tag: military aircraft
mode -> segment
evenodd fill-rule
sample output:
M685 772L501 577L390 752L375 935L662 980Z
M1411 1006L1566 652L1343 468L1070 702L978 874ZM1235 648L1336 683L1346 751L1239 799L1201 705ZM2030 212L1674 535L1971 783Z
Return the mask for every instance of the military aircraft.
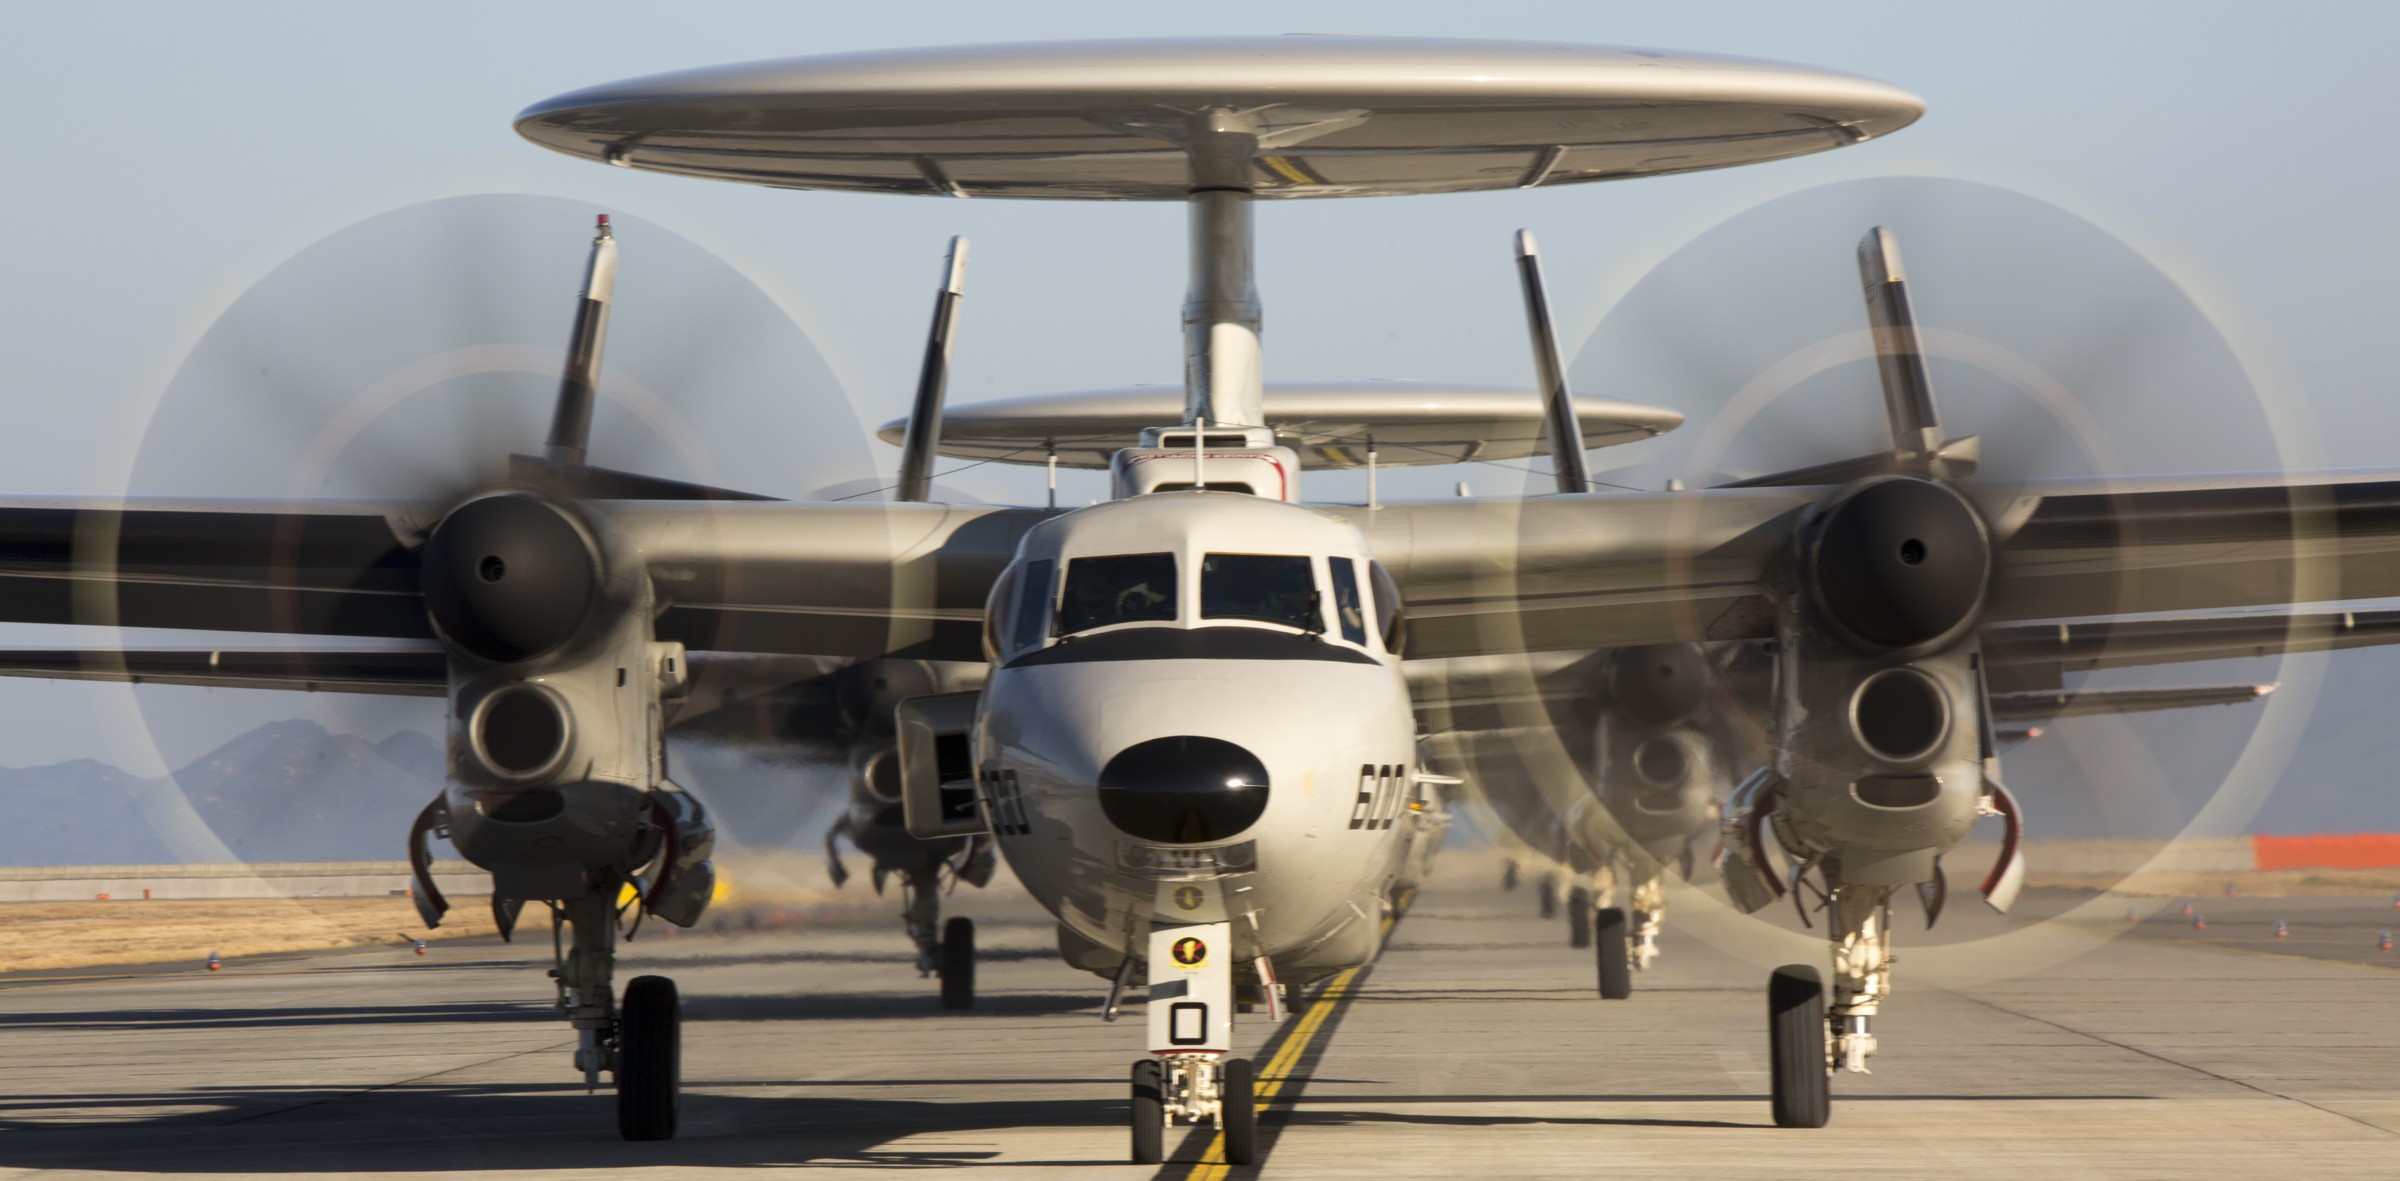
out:
M1593 492L1584 449L1672 429L1676 413L1569 392L1544 302L1536 300L1538 391L1266 387L1251 224L1261 201L1548 187L1763 162L1874 141L1919 117L1919 99L1880 82L1801 67L1649 50L1348 37L1037 44L839 55L706 69L590 88L535 104L515 124L535 144L610 165L770 186L948 197L1183 201L1190 211L1184 390L1041 395L949 411L930 382L904 430L904 486L944 455L1105 466L1115 498L1074 511L931 503L783 503L596 466L587 452L609 288L596 251L547 444L502 482L437 501L13 500L0 506L0 620L413 641L419 649L97 650L0 654L10 672L275 688L333 687L443 695L451 781L409 838L419 862L434 832L491 873L502 926L537 901L560 923L556 978L585 1078L614 1075L620 1131L633 1140L673 1136L680 1094L679 1004L671 980L643 975L615 992L613 950L626 921L695 922L710 896L713 824L666 765L664 726L698 684L783 658L982 664L981 688L936 683L891 707L904 821L921 838L987 837L1057 923L1066 961L1147 993L1145 1036L1130 1076L1132 1158L1157 1161L1169 1123L1218 1120L1232 1162L1257 1158L1253 1068L1231 1054L1237 987L1275 1014L1284 990L1374 958L1394 889L1416 869L1449 778L1425 767L1406 662L1754 640L1773 656L1772 758L1727 811L1736 879L1779 891L1760 835L1771 827L1826 903L1837 974L1831 1007L1813 968L1783 968L1771 980L1774 1113L1781 1124L1823 1124L1832 1066L1862 1064L1889 981L1889 898L1903 886L1940 894L1940 858L1987 812L2006 822L2009 852L1983 892L2006 907L2023 870L1989 724L1993 696L2076 661L2363 642L2373 631L2282 607L2400 594L2400 482L2377 474L1977 483L1975 441L1944 436L1925 382L1891 241L1869 235L1891 445L1723 488ZM1298 487L1308 469L1549 455L1556 495L1309 505Z

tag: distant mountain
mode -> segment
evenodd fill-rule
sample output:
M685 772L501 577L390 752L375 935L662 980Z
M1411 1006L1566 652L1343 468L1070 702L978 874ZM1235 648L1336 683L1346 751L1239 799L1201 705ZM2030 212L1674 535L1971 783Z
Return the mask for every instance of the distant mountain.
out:
M0 813L10 820L0 831L0 865L144 864L223 859L215 844L239 861L385 860L402 858L408 825L441 788L444 762L440 743L424 733L403 730L377 744L355 735L331 733L311 720L273 722L241 735L164 779L143 779L89 759L31 768L0 768ZM208 833L190 827L195 815Z
M182 863L227 860L254 862L401 859L409 826L445 780L445 753L439 738L404 729L379 742L329 731L312 720L270 722L242 734L164 778L145 779L92 759L0 771L0 866ZM814 846L846 798L846 772L838 765L757 756L739 748L700 742L676 742L672 753L676 780L704 799L716 821L721 846Z
M405 837L416 815L442 789L443 765L440 747L424 734L404 730L377 744L352 734L333 734L309 719L270 723L241 735L172 776L199 816L240 861L294 861L402 858L405 854Z

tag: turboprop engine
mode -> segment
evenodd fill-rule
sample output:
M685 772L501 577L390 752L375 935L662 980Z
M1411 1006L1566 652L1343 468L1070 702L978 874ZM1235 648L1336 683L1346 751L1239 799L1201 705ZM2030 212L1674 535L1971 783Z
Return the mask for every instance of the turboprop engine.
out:
M683 927L698 921L714 892L713 829L698 801L670 781L664 742L665 711L684 697L689 672L682 645L655 639L655 594L642 564L586 495L660 500L746 498L739 494L586 465L598 365L613 288L616 248L606 216L599 220L545 453L512 457L511 482L464 496L431 528L417 552L420 591L446 663L448 786L417 820L408 840L418 913L428 927L437 926L449 906L430 876L431 838L445 835L463 857L493 874L492 917L507 939L526 901L547 902L562 932L554 971L559 1005L579 1034L575 1063L592 1086L605 1071L618 1083L620 1131L629 1139L671 1138L677 1119L678 999L671 979L649 975L628 983L620 1009L614 983L614 949L628 906Z
M1937 857L1967 837L1986 793L1984 760L1990 756L1974 630L1993 566L1988 532L1973 506L1948 484L1904 474L1856 480L1817 503L1797 539L1795 592L1784 596L1779 628L1778 770L1790 786L1792 807L1783 813L1801 844L1840 848L1828 868L1843 882L1897 887L1938 880Z
M682 645L653 641L651 591L638 563L622 560L605 518L538 493L510 491L475 497L453 510L434 528L421 553L426 606L450 659L447 732L449 783L441 805L450 838L462 856L492 871L496 898L563 900L634 877L666 850L673 855L642 882L645 910L683 926L697 920L714 883L708 855L713 838L700 808L666 780L662 712L683 689L686 672Z
M1915 886L1930 926L1948 895L1942 857L1964 840L1980 815L2000 816L2007 823L2000 857L1980 887L1994 909L2007 910L2022 880L2019 811L1999 776L1979 632L1995 561L1985 517L1953 481L1972 473L1980 456L1977 439L1945 440L1938 422L1895 241L1879 227L1860 242L1858 256L1892 437L1891 451L1743 481L1747 485L1833 485L1809 509L1770 588L1776 603L1775 758L1734 792L1725 819L1725 883L1736 904L1752 911L1789 892L1806 923L1825 913L1835 976L1830 1014L1814 968L1781 968L1770 990L1778 1015L1773 1110L1783 1126L1821 1126L1829 1116L1820 1024L1828 1015L1835 1062L1862 1073L1877 1044L1869 1024L1890 988L1890 897L1901 887ZM1786 875L1772 873L1762 833L1770 825L1790 864Z

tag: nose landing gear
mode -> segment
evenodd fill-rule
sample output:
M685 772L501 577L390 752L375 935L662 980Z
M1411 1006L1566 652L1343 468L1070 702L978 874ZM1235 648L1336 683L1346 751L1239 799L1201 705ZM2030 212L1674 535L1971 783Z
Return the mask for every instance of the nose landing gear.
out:
M1222 922L1152 927L1148 948L1147 1029L1153 1056L1132 1065L1132 1162L1152 1165L1163 1160L1165 1127L1215 1121L1224 1135L1224 1160L1237 1166L1257 1163L1258 1155L1254 1066L1248 1060L1229 1057L1234 1008L1232 924Z
M1178 1124L1217 1123L1224 1137L1224 1157L1227 1164L1248 1165L1258 1162L1255 1069L1250 1060L1201 1054L1168 1054L1134 1062L1132 1070L1132 1163L1155 1164L1164 1160L1164 1128Z

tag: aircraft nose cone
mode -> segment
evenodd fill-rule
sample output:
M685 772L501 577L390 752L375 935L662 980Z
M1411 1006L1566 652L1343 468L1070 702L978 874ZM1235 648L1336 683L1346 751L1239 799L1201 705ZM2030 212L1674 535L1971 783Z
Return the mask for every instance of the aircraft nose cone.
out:
M1118 829L1141 840L1182 844L1201 843L1234 837L1254 823L1266 808L1269 786L1266 768L1254 754L1231 742L1199 736L1174 736L1144 741L1124 749L1108 761L1096 778L1103 811Z

